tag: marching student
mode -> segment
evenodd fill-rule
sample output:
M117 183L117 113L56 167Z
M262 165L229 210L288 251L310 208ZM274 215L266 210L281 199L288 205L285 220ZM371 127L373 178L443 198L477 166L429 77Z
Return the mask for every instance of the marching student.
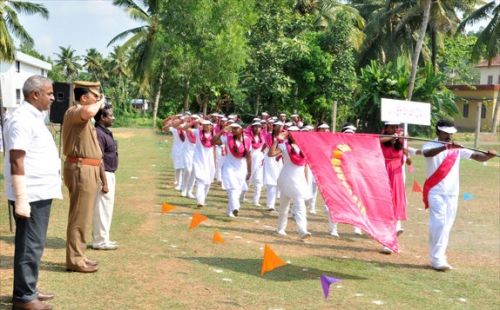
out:
M275 141L281 143L282 141L278 141L279 134L281 133L283 127L283 123L279 121L273 123L273 128L272 132L267 134L265 144L263 149L264 155L264 170L263 183L266 188L266 206L268 211L275 211L275 202L278 195L277 179L283 166L283 162L281 156L271 157L267 154L269 150Z
M193 167L193 158L195 150L196 144L196 135L193 133L198 131L200 117L194 113L190 118L190 122L185 124L182 128L185 133L186 138L184 144L184 153L183 151L184 167L182 177L181 196L191 198L195 198L192 192L195 180L195 177Z
M288 219L288 214L291 202L293 201L295 212L294 218L297 224L298 232L301 239L306 239L311 237L310 233L307 229L307 218L305 204L305 200L310 199L310 193L307 187L306 170L306 162L304 156L290 133L291 132L300 130L295 126L288 128L288 132L281 132L278 137L285 142L278 144L278 140L274 141L268 153L270 157L282 155L284 164L278 178L277 183L281 193L277 228L277 234L285 236Z
M253 197L252 202L254 206L260 206L259 202L263 185L263 164L264 156L263 149L265 141L265 137L262 131L262 125L260 121L254 121L251 126L251 130L248 136L251 141L251 154L252 162L251 177L249 183L253 185L254 189Z
M223 145L227 148L227 154L222 167L222 184L228 195L228 199L227 216L234 217L238 216L240 205L240 197L242 192L248 189L246 181L249 180L251 173L251 159L250 150L251 146L250 139L244 135L242 127L237 123L233 123L213 137L212 144ZM228 133L231 129L231 134L223 136L224 132Z
M177 115L177 118L171 121L166 122L165 126L163 128L164 131L171 131L173 138L171 153L172 160L175 172L175 179L174 183L175 185L175 189L180 191L182 184L182 174L184 167L183 150L184 146L184 142L186 138L184 132L181 128L181 126L184 122L184 116L180 115Z
M196 191L197 207L200 208L204 206L212 182L214 178L216 168L215 167L215 151L212 143L213 133L213 124L208 120L201 120L202 129L198 130L191 130L196 137L196 144L193 159L193 169L196 182Z

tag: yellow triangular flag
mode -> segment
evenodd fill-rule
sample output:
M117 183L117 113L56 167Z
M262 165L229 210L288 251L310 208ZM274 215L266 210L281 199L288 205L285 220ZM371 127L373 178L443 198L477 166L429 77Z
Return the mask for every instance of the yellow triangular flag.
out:
M166 202L164 202L162 206L161 213L164 214L169 212L175 209L176 207Z
M217 244L221 244L224 243L224 240L219 232L215 231L214 233L212 242Z
M193 213L192 218L191 225L190 223L189 229L192 229L196 227L202 222L208 219L208 217L199 213Z
M279 257L276 254L271 248L271 247L266 244L264 250L264 256L261 269L261 276L265 273L273 270L276 268L286 265L287 263L285 262Z

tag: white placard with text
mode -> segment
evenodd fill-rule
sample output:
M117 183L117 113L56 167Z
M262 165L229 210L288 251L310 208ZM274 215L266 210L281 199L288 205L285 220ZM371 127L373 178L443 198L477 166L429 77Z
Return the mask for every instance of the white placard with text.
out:
M431 126L431 107L430 103L400 100L381 98L381 119L383 122L390 121L395 121L401 123L420 125L424 125Z

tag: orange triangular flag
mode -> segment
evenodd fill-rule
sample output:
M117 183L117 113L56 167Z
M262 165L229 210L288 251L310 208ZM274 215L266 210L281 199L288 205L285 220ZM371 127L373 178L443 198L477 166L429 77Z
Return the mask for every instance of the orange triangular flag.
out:
M412 191L413 192L422 192L422 188L421 187L417 181L418 180L414 180Z
M189 229L192 229L196 227L202 222L208 219L208 217L199 213L193 213L192 218L191 225L190 223Z
M261 269L261 276L265 273L273 270L276 268L286 265L287 263L283 261L280 257L278 257L274 251L266 244L264 250L264 256Z
M215 231L213 236L213 240L212 242L217 244L221 244L224 243L224 240L219 232Z
M161 213L164 214L169 212L175 209L176 207L166 202L164 202L162 206Z

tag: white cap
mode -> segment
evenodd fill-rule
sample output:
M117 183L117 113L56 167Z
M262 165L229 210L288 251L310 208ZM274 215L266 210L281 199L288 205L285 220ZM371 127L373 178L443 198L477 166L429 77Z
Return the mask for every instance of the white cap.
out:
M309 125L307 125L303 127L299 130L302 131L310 131L314 129L315 128Z
M255 117L255 119L254 117L252 121L255 121L253 122L257 121L261 121L261 119L257 117Z
M191 118L196 119L200 119L200 116L196 114L194 114L190 116Z
M300 115L296 114L292 114L291 117L298 117Z
M231 124L235 122L233 119L227 119L226 123L227 121L227 123L231 123Z
M283 122L279 121L275 122L272 124L278 126L283 126L284 125Z
M285 113L281 113L278 115L282 116L286 116L286 114Z
M261 122L259 121L255 121L257 122L252 123L252 126L262 126Z
M230 127L235 128L242 128L240 124L236 123L232 123L230 126Z
M267 123L267 121L265 120L260 120L260 123L263 124Z
M262 112L261 115L267 116L270 115L266 112Z
M355 132L357 128L355 126L351 125L347 125L342 128L342 132L347 133L355 133Z
M330 128L328 124L324 123L319 126L317 127L320 129L329 129Z
M398 127L401 123L402 122L394 121L388 121L384 122L384 125L388 126L393 125L398 125Z
M453 134L457 132L457 131L456 127L452 126L439 126L436 128L440 131L442 131L449 134Z
M236 119L237 117L237 115L232 114L227 117L230 119Z
M187 115L191 115L191 112L189 111L185 111L184 114Z
M288 127L290 127L294 124L291 122L287 122L284 124Z
M299 131L300 129L296 126L292 126L287 129L289 131Z
M212 122L208 120L204 120L200 122L202 123L200 124L205 125L212 125Z
M222 121L226 121L229 120L225 117L222 117L221 119Z

